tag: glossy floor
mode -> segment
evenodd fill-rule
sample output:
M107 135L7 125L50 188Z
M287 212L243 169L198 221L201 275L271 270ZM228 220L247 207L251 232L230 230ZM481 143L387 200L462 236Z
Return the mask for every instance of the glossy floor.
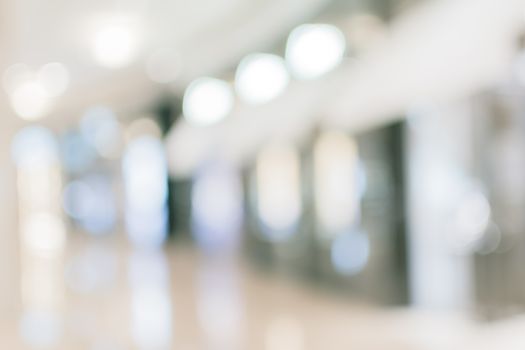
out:
M21 260L20 305L15 311L1 315L0 348L8 350L28 349L101 350L139 349L226 350L244 349L265 350L340 350L499 349L525 349L525 320L518 319L490 324L481 324L459 315L441 314L402 309L386 310L358 304L304 284L258 272L236 257L204 257L187 245L172 245L161 251L134 250L118 242L103 240L77 242L70 246L61 258L42 258L34 262Z

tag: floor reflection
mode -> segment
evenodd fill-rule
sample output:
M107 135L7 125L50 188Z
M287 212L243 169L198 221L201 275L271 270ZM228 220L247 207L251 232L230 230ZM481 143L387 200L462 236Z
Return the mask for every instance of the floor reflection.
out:
M53 295L62 297L55 303L49 304L49 308L31 309L24 303L16 317L5 315L1 317L1 349L78 349L101 350L148 349L224 349L286 350L313 349L397 349L410 350L478 348L491 350L505 338L505 349L520 349L525 337L515 330L525 323L519 319L498 323L481 325L460 315L426 313L401 309L395 310L379 309L347 300L310 286L254 270L237 256L202 255L189 245L172 243L163 249L154 248L138 249L112 238L95 238L78 237L70 242L61 266L63 277L57 280L55 263L51 272L44 263L37 268L40 284L31 286L31 295L37 300L48 296L47 282L53 281ZM34 278L23 274L23 278Z

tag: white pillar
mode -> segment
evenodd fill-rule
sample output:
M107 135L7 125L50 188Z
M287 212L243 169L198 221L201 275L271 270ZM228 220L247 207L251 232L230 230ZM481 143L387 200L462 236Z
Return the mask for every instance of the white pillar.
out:
M417 111L409 120L409 126L407 134L408 149L409 201L410 263L411 297L415 307L445 310L465 310L471 306L473 294L472 260L468 253L457 251L455 244L461 238L455 233L454 218L455 207L472 174L472 117L468 104L447 106L434 106Z

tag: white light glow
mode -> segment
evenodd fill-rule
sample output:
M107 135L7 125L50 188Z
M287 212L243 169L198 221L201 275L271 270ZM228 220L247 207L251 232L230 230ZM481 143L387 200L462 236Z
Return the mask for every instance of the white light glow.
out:
M69 85L70 81L70 75L68 69L61 63L56 62L54 63L49 63L45 65L38 71L37 75L37 79L38 83L42 86L50 97L58 97L65 93Z
M164 84L176 81L181 72L182 66L182 61L180 53L173 49L166 48L155 51L152 55L150 55L146 63L146 71L150 79L155 82Z
M308 24L297 27L290 35L287 43L286 54L286 59L293 75L299 79L315 79L334 69L342 60L346 49L346 42L343 33L337 28L331 25L323 24Z
M324 132L315 145L314 156L314 186L317 216L321 225L319 233L328 237L332 237L351 227L359 218L360 205L359 201L361 193L359 186L359 160L355 141L341 132Z
M208 126L217 123L227 117L232 111L234 103L234 95L231 87L227 82L212 78L201 78L191 83L184 94L183 109L184 117L191 123L200 126Z
M117 22L106 23L97 28L93 38L92 49L92 53L95 60L102 66L108 68L122 68L132 63L138 52L139 40L138 34L134 27L130 25L127 21L115 21Z
M53 257L62 252L65 246L66 240L66 232L62 222L58 216L49 214L36 214L29 217L23 228L23 237L26 247L34 254L38 256L49 256Z
M259 156L257 162L257 181L258 211L261 222L265 225L267 229L265 233L269 239L278 241L286 239L293 234L294 226L298 223L302 210L300 163L299 155L293 146L285 144L275 144L265 149Z
M237 70L235 82L236 91L241 99L250 104L261 104L269 102L284 92L290 81L289 75L284 60L276 55L266 54L252 54L242 60Z
M16 114L23 119L28 120L35 120L40 119L50 112L52 105L50 98L50 96L44 87L36 81L29 81L21 84L14 90L11 96L11 104Z

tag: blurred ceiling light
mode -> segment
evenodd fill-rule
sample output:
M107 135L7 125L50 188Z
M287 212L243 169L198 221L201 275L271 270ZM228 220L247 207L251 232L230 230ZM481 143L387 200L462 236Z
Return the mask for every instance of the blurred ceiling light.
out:
M146 71L150 79L155 82L164 84L176 81L181 72L182 65L182 61L180 53L173 49L165 48L156 51L150 55L146 63Z
M235 83L236 90L241 99L250 104L262 104L270 101L283 93L289 83L290 79L285 62L281 57L270 54L253 54L244 58L237 69Z
M36 74L25 64L19 63L8 68L4 74L3 79L3 85L5 90L9 95L12 107L17 115L26 120L37 120L49 113L53 105L53 98L57 97L63 94L69 85L69 72L63 64L59 63L51 63L44 65Z
M115 69L124 67L130 64L134 59L138 52L139 41L138 34L134 27L127 21L114 21L104 24L97 28L93 38L92 49L92 53L95 60L103 67Z
M370 242L366 233L359 231L351 231L338 236L332 244L331 253L331 258L334 269L341 274L350 276L355 275L362 271L368 262L370 254Z
M70 82L70 75L68 69L61 63L56 62L54 63L49 63L45 65L38 71L37 76L37 81L46 91L49 97L58 97L63 94L66 90Z
M293 30L288 39L286 51L286 60L294 77L305 80L318 78L332 70L342 61L346 48L346 40L343 34L337 27L326 24L307 24L300 26Z
M11 103L13 108L17 115L26 120L36 120L40 119L50 112L52 105L49 94L44 87L38 81L29 81L21 84L14 90L11 96Z
M34 75L31 69L28 65L22 63L18 63L11 66L4 72L2 81L4 89L8 94L12 94L17 88L23 84L33 80Z
M234 96L231 86L225 82L214 78L204 77L196 80L189 85L184 95L183 108L184 117L191 123L200 126L209 126L217 123L227 117L232 111L234 104Z

